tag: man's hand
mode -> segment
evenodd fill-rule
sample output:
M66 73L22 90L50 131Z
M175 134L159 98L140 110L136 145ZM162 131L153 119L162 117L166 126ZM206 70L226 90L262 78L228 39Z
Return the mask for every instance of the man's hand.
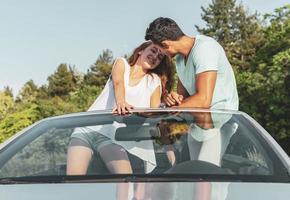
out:
M132 113L133 106L128 104L127 102L119 102L121 103L117 103L116 107L113 109L112 113L122 115L120 114L125 114Z
M167 106L172 107L170 106L175 106L181 104L182 100L183 100L183 96L178 94L179 93L174 92L170 92L164 99L165 102Z

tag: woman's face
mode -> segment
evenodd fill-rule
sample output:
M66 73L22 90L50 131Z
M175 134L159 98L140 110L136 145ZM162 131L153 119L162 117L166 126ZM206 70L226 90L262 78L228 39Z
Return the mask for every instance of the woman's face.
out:
M152 44L147 47L147 48L140 52L140 60L142 64L142 67L147 70L152 69L153 69L158 66L163 59L165 55L165 51L160 47L158 45Z

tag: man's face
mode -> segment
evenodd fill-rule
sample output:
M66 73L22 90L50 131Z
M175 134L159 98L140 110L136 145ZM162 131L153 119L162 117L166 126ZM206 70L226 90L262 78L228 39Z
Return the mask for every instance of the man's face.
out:
M173 57L178 53L176 50L174 41L166 40L164 41L162 41L161 46L163 50L164 48L164 50L168 56Z

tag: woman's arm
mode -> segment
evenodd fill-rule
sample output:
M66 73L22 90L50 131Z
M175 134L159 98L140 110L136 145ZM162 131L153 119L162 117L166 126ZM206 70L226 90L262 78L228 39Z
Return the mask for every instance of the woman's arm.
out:
M114 87L115 98L116 102L116 106L113 110L113 112L117 112L119 114L125 114L129 112L131 112L132 106L127 103L125 99L125 93L124 78L125 68L125 64L121 58L120 58L118 59L117 59L112 69L112 79Z
M161 87L159 84L159 87L158 85L152 94L150 100L150 107L153 108L158 108L160 106L161 100L161 95L160 91L161 93L160 89L161 91Z

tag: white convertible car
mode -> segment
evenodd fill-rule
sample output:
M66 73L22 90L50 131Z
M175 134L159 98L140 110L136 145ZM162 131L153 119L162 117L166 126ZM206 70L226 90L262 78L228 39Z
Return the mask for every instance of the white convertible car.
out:
M0 200L50 200L131 199L165 200L178 199L220 199L225 200L264 199L290 199L290 160L288 156L268 133L253 119L245 113L236 111L192 109L139 109L128 115L112 115L110 110L90 112L77 113L44 119L25 129L0 145ZM118 174L110 173L99 153L94 150L86 175L68 176L66 172L67 166L67 152L72 134L77 134L81 130L93 137L101 135L109 141L122 147L128 155L133 172L132 174ZM126 188L125 197L120 195L119 188Z

